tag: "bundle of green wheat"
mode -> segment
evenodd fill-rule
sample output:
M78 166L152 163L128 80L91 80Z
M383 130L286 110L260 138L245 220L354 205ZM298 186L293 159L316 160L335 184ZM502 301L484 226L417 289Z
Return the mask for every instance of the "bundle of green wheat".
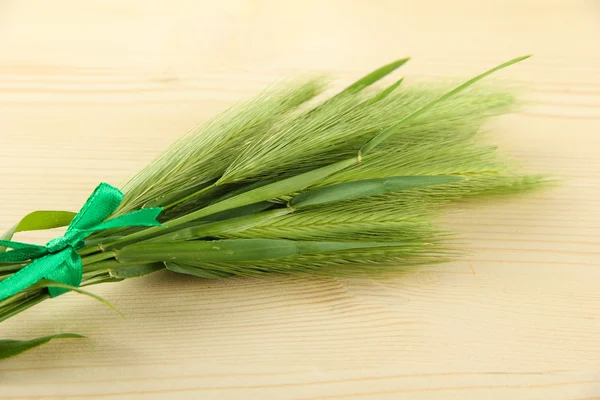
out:
M382 90L365 89L406 62L406 58L378 69L327 101L314 100L324 88L321 79L270 90L249 103L236 106L180 140L124 186L123 193L105 184L101 185L79 213L40 210L27 216L1 238L0 259L0 322L45 300L70 290L92 295L80 287L145 275L164 269L205 278L270 274L377 274L447 260L454 250L447 233L431 224L437 211L458 199L493 193L519 192L540 185L544 178L515 173L492 147L481 144L477 137L481 126L489 117L510 111L514 103L513 95L502 90L471 87L475 82L496 71L527 58L521 57L500 65L447 92L439 86L400 87L401 80ZM52 228L69 225L66 235L41 246L10 241L14 232ZM65 334L26 341L0 340L0 358L12 356L56 337L72 337L78 335Z

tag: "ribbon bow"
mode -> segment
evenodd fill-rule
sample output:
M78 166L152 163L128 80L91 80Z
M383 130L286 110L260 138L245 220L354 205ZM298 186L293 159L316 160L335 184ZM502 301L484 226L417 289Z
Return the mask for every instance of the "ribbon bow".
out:
M80 285L82 278L82 259L76 250L84 246L84 239L93 232L110 229L137 226L159 226L160 224L156 219L163 208L147 208L131 212L109 220L105 221L120 205L124 196L120 190L106 183L101 183L95 190L69 225L64 236L50 240L45 246L30 244L7 240L0 240L0 245L14 250L0 253L0 262L22 262L33 260L29 265L0 282L0 301L18 293L42 279L46 279L75 287ZM50 297L55 297L69 290L57 287L48 287Z

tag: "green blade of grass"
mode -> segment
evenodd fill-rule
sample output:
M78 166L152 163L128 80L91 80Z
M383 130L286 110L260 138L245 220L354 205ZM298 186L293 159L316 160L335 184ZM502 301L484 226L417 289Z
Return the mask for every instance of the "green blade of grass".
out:
M22 220L0 237L0 240L10 240L15 233L19 232L50 229L69 225L76 213L65 211L51 211L41 210L39 211L35 211L30 213L21 219ZM5 247L0 246L0 252L6 251Z
M410 60L410 58L404 58L395 61L391 63L387 64L368 74L362 78L352 84L342 91L339 95L347 93L354 93L359 91L373 84L386 76Z
M298 209L328 203L373 196L421 187L450 183L465 179L457 176L397 176L387 178L363 180L343 183L324 187L305 192L297 196L291 200L290 204L293 208Z
M166 246L162 244L139 244L128 246L116 251L116 259L121 262L144 262L155 261L180 262L235 262L271 259L295 255L343 250L393 246L398 246L398 243L386 242L336 242L314 241L298 241L278 239L228 239L228 240L176 242Z
M64 334L59 334L42 337L30 340L14 340L8 339L0 340L0 359L4 359L12 357L34 348L45 344L55 339L74 338L85 338L85 336L72 333L62 333Z
M352 84L336 95L326 101L322 104L314 108L311 112L315 111L343 96L357 93L388 75L403 65L411 59L409 58L403 58L387 64L368 74ZM401 79L389 88L380 93L382 97L374 101L379 101L385 97L400 85Z
M268 200L282 196L289 193L293 193L304 189L318 182L324 178L357 162L356 158L351 158L327 166L272 183L259 187L224 200L197 211L176 219L166 222L165 225L170 226L175 226L219 212L236 208Z
M385 98L395 91L401 84L405 78L401 78L396 82L385 89L381 91L371 99L368 102L369 104L373 104L384 99Z

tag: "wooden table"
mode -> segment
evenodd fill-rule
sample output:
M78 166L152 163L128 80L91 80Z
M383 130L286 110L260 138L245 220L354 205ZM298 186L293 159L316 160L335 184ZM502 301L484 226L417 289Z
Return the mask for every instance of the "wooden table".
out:
M522 112L500 118L490 126L494 141L526 164L529 170L548 172L567 179L561 187L519 199L467 208L447 220L464 235L473 254L454 263L424 268L416 273L388 280L277 278L207 281L166 273L92 289L110 300L128 316L125 321L94 300L74 294L65 295L2 324L0 337L28 338L51 333L73 331L87 335L90 339L55 342L0 364L0 398L219 399L508 399L587 399L600 397L600 56L600 4L592 0L418 1L137 1L8 1L0 3L0 228L6 229L27 212L38 209L78 209L99 180L119 184L178 137L236 101L250 97L279 78L327 71L340 87L386 61L409 55L414 58L401 72L410 80L472 75L518 55L534 53L535 57L496 76L521 83L527 100ZM38 240L48 238L40 233L20 237Z

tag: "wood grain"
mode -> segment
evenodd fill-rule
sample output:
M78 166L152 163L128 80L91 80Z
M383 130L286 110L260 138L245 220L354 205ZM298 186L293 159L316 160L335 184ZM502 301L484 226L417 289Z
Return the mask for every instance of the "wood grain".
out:
M464 207L448 215L446 222L463 232L472 254L451 264L429 267L389 280L278 278L209 281L162 273L137 280L94 288L95 292L111 300L129 317L124 321L95 301L69 293L2 324L0 337L26 338L67 331L83 333L90 339L55 342L0 365L0 398L221 399L506 399L600 399L600 134L600 5L592 0L422 1L190 1L9 1L0 2L0 229L6 229L27 212L38 209L77 209L100 180L118 185L178 137L236 101L249 97L280 78L317 73L330 73L338 87L389 60L409 55L414 59L402 70L409 80L469 76L515 56L534 52L535 57L496 76L522 85L527 102L522 112L496 119L489 127L493 140L531 169L555 174L566 179L559 188L507 201ZM35 232L21 237L41 241L49 237Z

